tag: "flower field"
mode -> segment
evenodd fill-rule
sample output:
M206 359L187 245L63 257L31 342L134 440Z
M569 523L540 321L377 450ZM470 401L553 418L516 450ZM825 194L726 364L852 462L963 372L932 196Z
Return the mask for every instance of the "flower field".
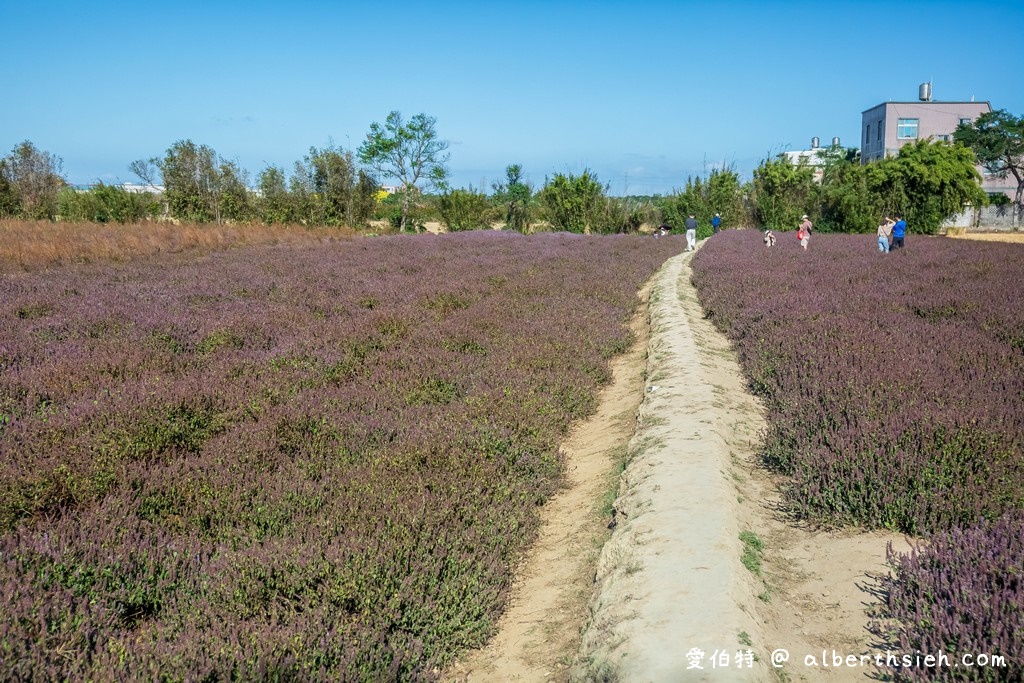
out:
M536 532L538 506L559 487L563 469L558 447L571 421L592 411L597 387L609 379L608 359L631 343L627 325L641 286L683 243L669 239L470 233L450 236L392 237L309 245L255 246L197 256L166 254L122 264L85 264L36 273L7 273L0 280L0 668L15 680L430 680L461 649L479 645L489 636L510 586L512 566Z
M1019 680L1024 673L1024 515L1024 246L912 236L905 251L882 256L870 238L852 235L818 235L805 253L785 234L776 249L765 249L757 233L736 231L713 238L694 258L694 281L706 314L733 340L753 389L764 398L770 424L764 446L765 462L786 477L785 501L793 515L825 524L883 528L920 535L932 541L910 557L895 557L887 615L902 625L890 636L906 650L961 652L984 645L987 652L1005 655L1011 664L1009 670L962 669L941 674L967 680ZM896 672L902 680L935 680L935 670Z

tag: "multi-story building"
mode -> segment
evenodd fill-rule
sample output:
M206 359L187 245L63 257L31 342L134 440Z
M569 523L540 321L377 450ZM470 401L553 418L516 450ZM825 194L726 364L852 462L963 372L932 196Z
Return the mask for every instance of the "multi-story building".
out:
M897 154L901 146L922 139L943 140L952 142L954 132L958 125L972 122L981 115L993 111L988 101L933 101L931 83L923 83L919 88L919 101L890 101L875 106L862 112L861 141L861 163L864 164ZM1012 197L1016 188L1014 183L1008 180L989 176L982 167L977 167L983 178L982 187L988 194L1003 193Z
M815 182L820 183L823 176L823 168L824 162L823 157L824 149L820 147L819 138L815 137L811 139L811 148L806 150L796 150L784 152L777 156L785 158L794 166L804 163L812 169ZM832 141L832 148L840 148L840 138L834 137Z

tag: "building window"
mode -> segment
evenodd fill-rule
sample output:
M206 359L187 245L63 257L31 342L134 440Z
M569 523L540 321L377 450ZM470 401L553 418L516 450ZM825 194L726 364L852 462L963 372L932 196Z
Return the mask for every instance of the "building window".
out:
M883 132L882 123L881 119L878 123L877 128L877 141L880 142L882 141Z
M870 138L871 124L867 124L865 135L865 145L866 145L870 142Z
M972 123L972 119L968 118L960 118L959 121L959 125L969 125Z
M897 132L897 137L900 139L916 139L918 136L918 129L919 119L898 119Z

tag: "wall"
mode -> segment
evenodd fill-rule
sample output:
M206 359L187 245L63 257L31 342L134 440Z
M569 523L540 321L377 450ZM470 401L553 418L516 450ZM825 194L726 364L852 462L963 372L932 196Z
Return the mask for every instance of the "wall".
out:
M944 223L944 227L960 227L969 228L979 231L1018 231L1024 229L1022 217L1015 217L1012 204L998 206L988 206L977 209L970 209Z

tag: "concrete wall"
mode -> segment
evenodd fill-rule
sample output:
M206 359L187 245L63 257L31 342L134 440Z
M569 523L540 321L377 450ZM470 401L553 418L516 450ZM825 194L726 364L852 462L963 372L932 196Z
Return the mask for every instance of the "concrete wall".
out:
M946 222L943 227L956 227L967 228L980 231L1018 231L1024 229L1024 217L1015 215L1013 204L999 206L988 206L977 209L970 209Z

